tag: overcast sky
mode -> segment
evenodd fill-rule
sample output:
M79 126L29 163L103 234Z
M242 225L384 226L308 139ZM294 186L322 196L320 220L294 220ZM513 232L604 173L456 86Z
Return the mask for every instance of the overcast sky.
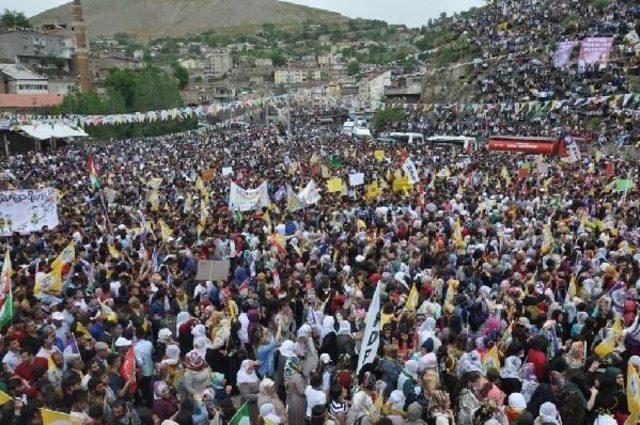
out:
M384 20L390 23L403 23L410 26L419 26L424 24L429 18L436 17L442 12L450 13L466 10L473 6L480 6L484 0L287 0L291 2L336 11L350 17L358 17ZM65 3L70 0L0 0L0 10L7 9L16 9L24 12L28 17L48 9Z

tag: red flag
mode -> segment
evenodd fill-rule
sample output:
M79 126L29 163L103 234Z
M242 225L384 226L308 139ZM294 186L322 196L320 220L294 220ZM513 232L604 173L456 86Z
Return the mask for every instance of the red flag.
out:
M124 361L121 367L120 373L125 381L127 381L133 376L135 376L136 370L136 363L134 349L132 344L131 346L125 355ZM133 382L128 388L129 393L134 393L137 387L137 383Z
M615 172L614 167L614 165L612 161L608 161L606 170L608 178L613 176Z
M523 180L526 179L530 172L530 170L526 168L520 168L518 171L518 178L519 180Z

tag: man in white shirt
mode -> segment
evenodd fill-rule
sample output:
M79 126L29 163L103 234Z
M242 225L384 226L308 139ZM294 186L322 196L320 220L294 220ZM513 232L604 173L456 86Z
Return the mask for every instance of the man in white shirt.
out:
M307 401L307 408L306 415L308 420L310 420L312 416L312 412L314 407L318 405L327 405L327 397L325 392L318 388L322 388L322 377L318 376L312 375L310 382L310 385L307 386L305 390L305 394Z
M134 352L136 360L136 364L140 367L140 371L142 375L140 386L143 392L144 397L148 407L151 407L153 403L153 392L151 383L155 365L152 356L154 349L153 344L147 339L145 334L143 333L134 345Z
M8 352L3 356L2 362L4 369L12 373L14 372L16 367L21 363L20 353L20 347L18 339L14 337L7 338L8 348Z

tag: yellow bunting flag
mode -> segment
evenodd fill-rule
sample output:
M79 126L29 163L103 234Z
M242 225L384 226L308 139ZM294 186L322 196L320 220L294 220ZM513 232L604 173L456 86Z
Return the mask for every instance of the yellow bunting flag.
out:
M380 191L377 180L366 186L366 192L365 196L367 200L376 199L379 195Z
M628 410L632 413L640 414L640 378L638 372L633 364L629 362L628 366L627 377L627 385L626 390Z
M172 236L173 232L171 228L170 228L165 224L164 220L160 219L159 222L160 230L161 234L161 238L164 242L168 242L168 239Z
M510 185L511 183L511 179L510 177L507 169L506 166L503 166L501 170L501 176L505 181L507 185Z
M374 155L375 159L379 162L382 162L385 158L385 154L384 150L376 150L374 151Z
M2 405L12 400L11 396L10 396L3 391L0 390L0 405Z
M36 273L34 289L34 295L40 296L46 293L48 294L59 295L62 293L62 264L59 263L55 264L52 263L52 270L48 273Z
M117 250L113 244L108 244L108 251L110 256L116 259L120 258L120 256L121 254L119 250Z

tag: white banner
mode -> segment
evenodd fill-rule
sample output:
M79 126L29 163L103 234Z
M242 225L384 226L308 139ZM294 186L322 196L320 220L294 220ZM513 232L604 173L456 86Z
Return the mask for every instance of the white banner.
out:
M298 198L303 204L307 205L311 205L317 203L321 198L319 191L314 181L311 179L304 189L299 192Z
M415 166L415 165L411 159L407 158L404 163L402 168L406 175L410 184L415 184L419 182L420 178L417 170Z
M244 211L268 206L270 202L267 186L267 182L265 180L257 189L244 189L232 182L231 185L229 201L229 209L233 211L237 210Z
M363 365L374 362L379 347L380 339L380 299L381 283L378 282L370 305L365 320L366 325L358 358L357 373L358 374Z
M0 235L4 236L8 236L15 232L22 234L28 234L37 231L41 231L46 225L50 230L59 224L59 220L57 210L57 198L55 189L51 188L46 188L42 189L9 191L4 191L0 192Z
M364 184L364 173L352 173L354 174L349 174L349 186L354 187L359 186Z

